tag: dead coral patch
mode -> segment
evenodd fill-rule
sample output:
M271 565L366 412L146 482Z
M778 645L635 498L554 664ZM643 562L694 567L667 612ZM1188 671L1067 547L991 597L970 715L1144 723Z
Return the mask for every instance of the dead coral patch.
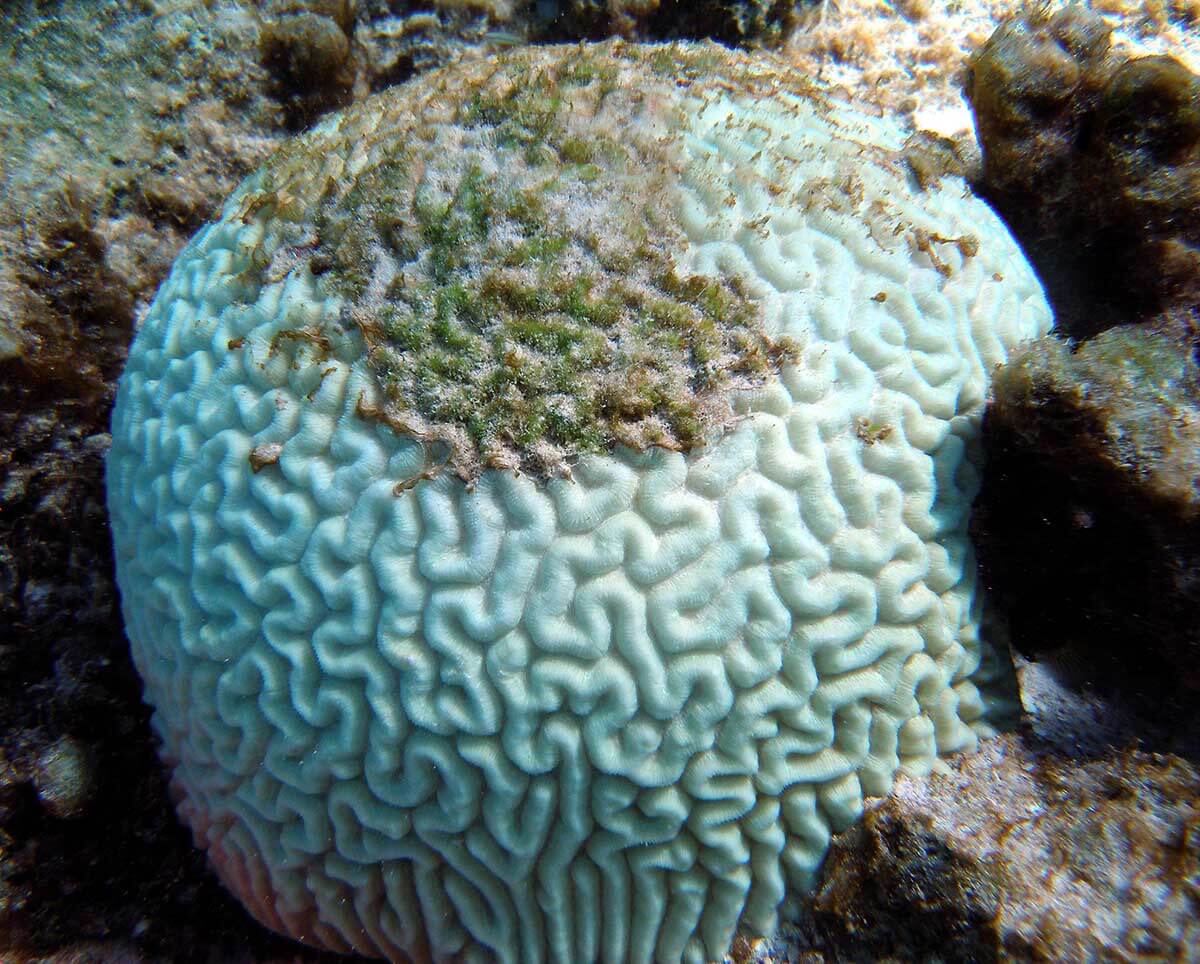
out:
M291 223L289 236L317 238L314 246L294 246L326 289L348 300L347 317L363 332L387 405L360 409L404 434L448 446L450 468L469 481L487 467L521 470L540 478L567 474L575 457L624 445L689 451L732 420L731 392L758 384L795 352L795 346L766 337L758 307L737 278L692 276L676 260L688 243L672 212L676 172L685 162L676 83L690 83L715 71L744 69L751 91L768 82L716 48L663 47L647 51L619 46L516 53L432 80L421 95L406 91L343 119L338 131L323 131L278 157L259 191L244 198L241 216ZM368 159L353 177L344 177L353 153Z

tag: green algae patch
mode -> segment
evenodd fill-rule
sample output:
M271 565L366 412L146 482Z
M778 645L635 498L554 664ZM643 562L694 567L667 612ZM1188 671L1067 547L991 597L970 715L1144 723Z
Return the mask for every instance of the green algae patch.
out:
M453 86L439 79L371 101L308 136L264 173L264 189L243 202L248 215L262 209L296 224L289 250L348 305L344 313L364 335L370 368L381 386L383 404L360 404L360 414L383 421L402 434L446 446L447 466L469 482L486 468L512 469L543 478L568 475L575 458L621 446L690 451L732 422L731 395L765 382L799 346L767 336L760 307L735 273L697 274L684 264L690 240L680 222L680 173L689 162L684 90L712 71L730 73L727 83L758 94L770 92L744 61L709 47L638 48L609 45L525 51L455 69Z

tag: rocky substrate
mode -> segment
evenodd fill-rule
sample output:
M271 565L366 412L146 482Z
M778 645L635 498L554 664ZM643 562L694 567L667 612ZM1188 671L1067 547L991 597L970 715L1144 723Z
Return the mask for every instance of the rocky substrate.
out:
M1177 756L1109 749L1093 757L1062 756L1035 739L1013 734L988 742L979 753L959 760L950 772L927 779L901 778L891 796L873 806L859 825L841 837L829 856L809 924L828 960L957 961L1187 960L1200 941L1200 771Z
M1054 303L1060 334L1024 346L997 377L984 429L990 464L973 522L986 580L1007 611L1014 647L1028 656L1048 659L1074 684L1181 729L1194 729L1200 709L1200 319L1200 78L1170 56L1125 57L1112 51L1107 23L1082 6L1035 13L1002 25L971 62L966 89L975 107L983 154L981 186L1030 253Z

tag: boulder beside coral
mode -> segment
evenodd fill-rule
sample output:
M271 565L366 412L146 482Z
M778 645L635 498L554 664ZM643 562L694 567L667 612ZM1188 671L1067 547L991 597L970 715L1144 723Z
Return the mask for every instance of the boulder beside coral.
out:
M1135 315L1143 316L1200 300L1200 79L1169 55L1125 59L1111 51L1109 24L1083 4L1070 4L1052 13L1041 6L1003 23L970 62L964 90L973 108L984 160L981 188L1012 227L1041 272L1062 329L1075 336L1088 335Z
M990 462L974 523L987 582L1005 604L1015 647L1030 656L1065 647L1079 655L1072 676L1122 702L1143 708L1157 718L1195 719L1200 698L1200 405L1200 373L1192 352L1198 320L1194 312L1177 311L1149 325L1113 328L1071 350L1066 342L1049 337L1023 347L997 376L985 427Z
M1035 261L1065 335L1027 343L996 376L983 434L989 464L972 523L985 583L1000 605L1014 649L1036 661L1019 663L1027 732L1006 737L927 784L906 781L834 847L813 913L812 932L839 955L912 958L933 954L971 960L1189 959L1200 939L1196 929L1200 796L1195 722L1200 704L1200 143L1200 80L1169 56L1124 59L1111 51L1109 26L1087 8L1073 3L1054 12L1042 6L1002 24L972 61L966 84L985 156L981 187Z
M1002 24L971 61L966 81L985 158L980 187L1006 219L1033 259L1054 305L1059 329L1082 344L1048 338L1024 347L998 375L984 431L990 464L974 525L986 581L1007 607L1014 645L1029 656L1062 650L1056 661L1063 676L1160 721L1196 718L1200 599L1200 374L1200 79L1167 55L1125 59L1112 51L1108 23L1084 6L1071 3L1054 13L1040 7Z

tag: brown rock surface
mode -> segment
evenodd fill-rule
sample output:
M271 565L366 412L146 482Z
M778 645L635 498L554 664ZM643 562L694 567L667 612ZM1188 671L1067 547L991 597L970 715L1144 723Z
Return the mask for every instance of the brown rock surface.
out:
M900 778L891 797L872 806L862 823L835 841L814 906L812 929L827 961L1080 961L1189 960L1200 942L1200 772L1182 758L1116 749L1082 761L1035 750L1017 734L988 741L981 751L928 780Z
M1002 25L972 61L967 81L983 151L982 186L1025 245L1046 284L1062 331L1080 342L1050 336L1025 346L996 377L985 426L988 467L973 522L985 583L1002 606L1014 647L1037 661L1020 663L1020 682L1034 738L1010 737L925 787L906 785L868 820L849 853L833 861L816 911L827 936L846 936L846 908L888 900L895 916L924 893L940 929L916 929L920 941L949 941L971 960L1193 960L1200 943L1200 784L1194 762L1200 755L1200 404L1200 77L1171 56L1128 57L1110 47L1111 25L1083 5L1057 10L1036 8ZM848 883L853 860L878 863L875 877L893 886ZM905 877L903 863L923 846L930 857L914 864L926 877ZM885 926L866 930L876 949L894 938Z
M984 419L989 466L973 520L985 582L1006 610L1013 646L1037 659L1053 651L1063 675L1128 710L1185 728L1200 720L1200 371L1195 354L1200 318L1195 311L1176 310L1150 324L1113 327L1073 349L1055 336L1024 346L993 381L994 400Z
M1024 243L1054 304L1060 333L1085 340L1073 346L1055 336L1025 347L996 378L984 429L990 464L973 523L986 582L1007 608L1013 644L1028 656L1056 651L1053 660L1063 678L1157 724L1193 725L1200 709L1200 299L1200 77L1170 55L1127 57L1111 48L1111 25L1085 5L1033 9L1002 24L971 61L966 82L983 150L982 188Z
M1127 57L1112 52L1110 27L1101 16L1082 5L1069 5L1053 13L1039 7L1003 23L970 61L965 83L984 155L980 188L1010 225L1039 270L1063 331L1083 337L1132 318L1200 302L1200 77L1173 56Z

